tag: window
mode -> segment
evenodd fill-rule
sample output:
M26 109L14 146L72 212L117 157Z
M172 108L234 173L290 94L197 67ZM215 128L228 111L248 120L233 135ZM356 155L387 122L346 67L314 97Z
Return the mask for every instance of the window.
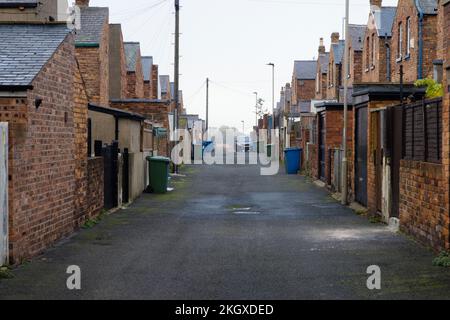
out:
M442 159L442 99L433 99L435 100L421 101L404 107L403 149L403 158L409 160L429 162L437 163L441 163Z
M397 57L397 61L401 61L402 57L403 47L403 27L401 21L398 26L398 42Z
M407 40L406 47L406 56L408 57L410 56L411 48L411 20L409 16L406 21L406 42Z
M320 75L319 71L316 75L316 93L319 93L320 91Z
M433 75L434 80L438 83L442 83L443 81L443 62L442 60L438 60L433 62L433 71L434 77Z

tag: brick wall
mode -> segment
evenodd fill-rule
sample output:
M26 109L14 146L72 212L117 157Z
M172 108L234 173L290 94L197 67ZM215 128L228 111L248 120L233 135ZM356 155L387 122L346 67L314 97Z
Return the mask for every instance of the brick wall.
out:
M400 218L402 231L413 236L421 242L437 250L441 250L448 246L449 236L449 221L448 212L445 207L445 195L442 191L444 188L442 165L412 161L402 160L400 170L401 181L400 186Z
M28 92L27 99L13 102L9 101L7 110L14 110L14 119L11 128L11 154L9 166L11 179L10 184L10 239L11 259L14 264L37 254L60 238L73 232L73 210L75 203L76 180L74 173L76 165L75 152L74 111L72 107L73 91L74 49L71 36L69 35L33 82L34 90ZM34 102L36 98L42 98L43 102L39 109L35 109ZM6 116L3 107L0 113ZM2 104L6 101L2 98Z
M86 201L87 197L89 194L87 188L88 169L87 154L87 130L88 108L88 100L80 72L78 68L74 68L73 91L73 102L74 124L75 154L75 201L74 220L76 226L83 223L84 216L87 210Z
M330 51L330 57L328 71L327 80L327 84L326 99L331 100L337 100L339 92L339 88L341 83L343 70L341 64L336 65L335 60L333 45Z
M104 166L102 157L95 158L90 158L87 163L87 188L86 209L85 219L93 218L98 215L103 208L104 202Z
M365 36L364 45L364 50L362 54L362 82L367 83L387 82L387 63L391 64L387 59L387 50L386 45L391 43L390 39L386 39L382 37L378 37L377 31L371 28L367 28ZM372 47L371 42L372 37L375 37L374 45L375 57L374 61L372 61ZM373 17L371 17L372 21L369 24L373 23ZM393 53L391 49L391 57Z
M147 99L152 99L152 95L151 82L149 81L144 81L144 97Z
M109 33L108 31L109 25L106 20L100 43L98 47L93 47L77 46L76 51L76 55L83 80L86 86L86 90L89 100L89 102L105 106L108 105L109 99Z
M136 62L136 67L135 71L127 71L127 99L141 99L145 97L144 92L144 78L140 51L138 51Z
M109 65L110 99L122 99L126 98L127 94L127 77L126 62L122 31L120 24L110 24L109 44Z
M159 69L158 65L153 64L152 66L151 81L151 99L158 99L158 92L159 74Z
M394 82L399 82L400 78L399 72L400 70L400 65L403 65L404 71L404 82L415 82L418 78L419 43L419 21L418 12L414 2L409 0L400 0L398 4L397 13L393 26L393 32L391 44L392 51L391 60L392 71L391 75ZM437 38L437 16L432 15L428 15L424 17L423 28L423 74L422 78L433 77L433 62L436 58ZM410 58L407 57L407 33L406 28L408 16L411 20L411 38L415 45L410 49ZM399 55L398 51L399 33L399 24L402 23L403 33L403 42L402 59L398 61Z
M363 52L361 51L352 51L352 55L350 65L350 69L351 75L349 79L349 87L353 86L354 83L361 83L362 81L363 67Z
M295 96L293 100L294 101L296 101L294 104L298 103L299 101L306 100L310 100L314 99L315 95L315 85L316 87L315 79L313 80L302 80L296 79L294 82L295 88L296 88L295 92Z

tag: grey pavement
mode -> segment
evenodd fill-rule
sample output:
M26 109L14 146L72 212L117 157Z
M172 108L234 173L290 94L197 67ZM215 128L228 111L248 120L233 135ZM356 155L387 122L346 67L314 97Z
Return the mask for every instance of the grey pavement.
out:
M187 177L178 177L172 182L176 190L165 195L145 194L128 208L107 216L94 228L82 231L13 271L14 279L0 280L0 299L265 299L429 299L450 298L450 269L432 267L433 253L403 235L391 233L385 225L372 223L336 202L326 191L312 184L300 176L288 176L282 173L276 176L260 176L257 166L187 166L182 171ZM66 268L70 265L79 265L82 272L82 290L70 292L66 287ZM379 265L382 273L382 289L373 291L366 289L367 269L371 265Z

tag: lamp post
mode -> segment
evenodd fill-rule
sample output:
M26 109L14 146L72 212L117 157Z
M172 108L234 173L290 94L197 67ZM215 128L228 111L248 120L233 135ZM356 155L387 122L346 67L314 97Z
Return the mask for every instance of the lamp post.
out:
M245 136L245 121L241 121L242 125L242 131Z
M348 191L348 174L347 143L348 114L348 91L349 57L350 40L349 33L349 0L346 0L346 4L345 11L346 9L345 28L345 43L344 66L344 117L343 140L342 144L343 146L342 175L342 196L341 203L345 206L347 203Z

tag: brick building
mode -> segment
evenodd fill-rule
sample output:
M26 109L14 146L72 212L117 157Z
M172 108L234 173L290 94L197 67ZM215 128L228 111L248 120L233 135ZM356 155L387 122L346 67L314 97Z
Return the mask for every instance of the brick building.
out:
M110 24L109 29L109 99L122 99L126 98L127 94L127 72L126 65L125 50L124 46L123 39L122 29L120 24Z
M382 6L382 0L370 0L371 8L365 34L364 45L364 52L362 62L363 73L362 74L362 82L367 83L385 83L391 81L391 57L393 53L391 47L392 27L396 12L396 7L390 7Z
M126 99L144 99L144 78L142 62L140 46L139 42L124 42L126 60L127 76L127 92Z
M352 88L354 83L362 83L363 65L363 61L364 39L367 26L363 25L349 24L349 36L350 40L349 47L349 74L347 75L349 88ZM343 96L342 87L340 96Z
M294 69L292 79L292 106L298 106L301 101L310 101L315 98L316 76L317 60L309 60L307 61L294 61Z
M95 7L89 7L89 1L76 0L76 4L80 6L81 22L81 29L76 31L75 41L77 61L86 90L90 102L103 105L108 105L109 99L109 12L109 8Z
M59 239L70 234L86 219L98 213L102 207L102 179L103 163L98 159L88 159L86 146L87 98L75 58L75 49L73 36L64 24L41 25L35 24L23 25L19 24L9 25L2 24L0 28L0 50L2 54L0 58L0 86L1 96L0 121L9 123L10 127L9 187L10 263L18 263L39 253Z
M152 65L151 76L151 84L152 82L151 90L151 94L150 98L154 100L161 99L160 94L159 74L159 66L155 64Z
M66 22L66 18L68 6L68 1L46 0L1 0L0 22L29 23L45 23L59 21Z
M392 65L391 80L394 82L400 82L400 66L404 66L404 82L414 82L418 79L433 77L433 61L435 61L437 56L437 28L438 22L437 16L438 0L419 0L415 1L407 0L399 0L392 28L391 51L391 67Z
M327 81L327 85L326 100L334 100L338 101L339 97L339 89L343 82L342 73L343 69L342 64L344 54L345 44L345 40L339 40L340 36L338 32L334 32L331 36L331 41L329 63L328 68Z
M320 38L320 44L318 50L318 57L316 69L316 81L315 96L315 100L322 100L326 99L327 85L327 78L329 61L330 55L328 51L327 53L324 45L323 38Z
M144 80L144 97L147 99L152 99L152 91L153 93L152 86L156 84L152 82L153 58L154 57L149 56L143 56L142 59L143 74Z

